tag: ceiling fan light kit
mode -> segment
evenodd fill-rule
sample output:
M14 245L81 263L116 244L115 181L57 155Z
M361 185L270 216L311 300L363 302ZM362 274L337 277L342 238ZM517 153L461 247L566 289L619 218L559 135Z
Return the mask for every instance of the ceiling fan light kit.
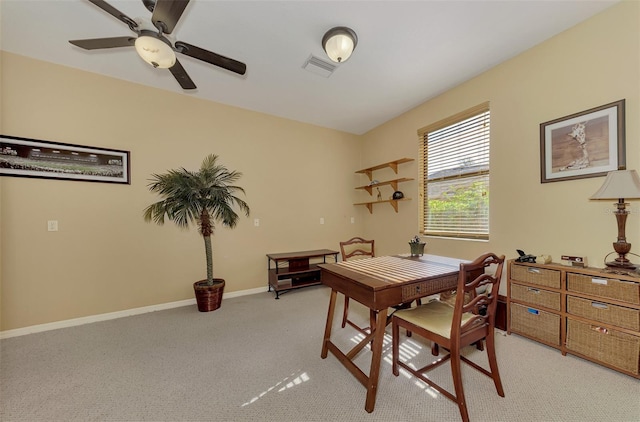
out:
M328 57L334 62L341 63L347 60L351 55L357 45L358 38L355 32L351 29L347 27L334 27L325 33L322 39L322 46Z
M142 0L145 7L152 12L151 23L142 19L132 19L103 0L87 0L127 25L129 29L137 34L137 38L131 37L118 37L75 40L69 40L70 43L84 49L89 50L134 46L140 57L155 68L168 69L184 90L196 89L195 85L176 57L176 52L225 69L244 76L246 69L246 64L181 41L174 41L174 37L169 37L188 4L190 0Z
M137 52L143 60L151 65L155 68L160 68L167 69L173 67L176 61L176 56L173 50L169 44L158 38L146 35L142 35L137 38L135 42L135 47Z

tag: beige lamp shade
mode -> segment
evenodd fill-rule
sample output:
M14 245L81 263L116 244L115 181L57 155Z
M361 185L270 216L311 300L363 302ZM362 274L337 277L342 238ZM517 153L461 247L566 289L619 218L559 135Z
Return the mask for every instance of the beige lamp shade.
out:
M602 186L590 199L599 200L628 199L640 199L640 177L636 171L637 170L618 170L609 172Z

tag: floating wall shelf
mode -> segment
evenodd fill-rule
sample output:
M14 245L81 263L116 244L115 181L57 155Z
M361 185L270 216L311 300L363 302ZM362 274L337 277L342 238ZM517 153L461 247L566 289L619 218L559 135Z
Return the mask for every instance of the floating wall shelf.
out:
M356 171L357 174L366 174L371 182L373 179L373 172L380 169L391 168L397 175L398 171L398 165L414 161L414 159L408 158L400 158L402 159L395 160L371 167ZM391 186L394 191L398 191L398 184L400 183L415 180L412 178L400 178L357 187L354 189L359 189L366 190L371 196L373 193L373 188L384 186ZM398 202L403 201L407 201L412 198L404 198L400 199L378 200L359 203L353 205L365 205L368 209L370 213L373 213L373 204L382 203L389 203L394 209L397 214L398 210Z
M414 159L406 158L401 159L392 161L375 166L356 171L356 173L362 174L366 174L371 182L373 171L378 170L389 167L389 168L393 169L397 175L397 168L399 164L410 162L415 160Z
M367 191L370 195L372 195L372 191L374 187L377 187L387 185L391 185L396 192L398 189L398 183L414 180L413 178L401 178L399 179L391 180L383 182L380 182L376 184L357 187L354 189L363 189Z
M384 203L390 203L390 204L394 209L397 214L398 210L398 206L397 203L401 201L407 201L411 199L412 198L401 198L403 199L396 200L390 199L392 200L384 200L368 202L359 203L353 204L356 205L366 205L370 213L373 213L373 204Z

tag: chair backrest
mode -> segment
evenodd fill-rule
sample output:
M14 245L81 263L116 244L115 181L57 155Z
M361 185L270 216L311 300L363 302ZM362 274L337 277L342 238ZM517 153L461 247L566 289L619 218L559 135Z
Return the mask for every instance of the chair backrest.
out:
M354 237L346 241L340 242L340 248L343 260L346 261L351 258L375 257L375 251L374 240L367 240L360 237Z
M505 259L504 255L499 257L491 252L479 257L472 262L460 264L457 293L464 291L465 295L457 294L454 309L454 314L452 323L451 336L452 341L458 340L465 344L469 344L486 336L489 330L493 330L495 326L495 318L499 288ZM464 301L470 296L471 300ZM483 293L476 293L482 289ZM463 324L463 315L465 320Z

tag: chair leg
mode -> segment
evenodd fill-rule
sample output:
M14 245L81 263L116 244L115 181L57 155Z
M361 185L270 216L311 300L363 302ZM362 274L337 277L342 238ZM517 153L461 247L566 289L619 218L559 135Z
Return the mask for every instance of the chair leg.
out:
M450 361L452 373L456 399L463 422L469 422L469 418L467 408L461 374L461 364L459 347L453 347L450 353Z
M342 328L345 328L347 322L348 316L349 301L349 297L345 295L344 302L343 317L341 325Z
M406 336L408 337L412 337L412 333L408 328L406 331ZM416 300L416 306L420 306L422 303L421 299L420 298Z
M399 356L399 327L397 323L392 323L392 373L396 376L400 375L399 374L398 362Z
M377 320L378 316L378 312L371 309L370 308L369 324L369 328L371 331L371 333L373 329L376 325ZM385 320L385 324L386 326L386 322Z
M505 396L498 368L496 356L495 351L495 335L492 329L486 338L486 346L489 364L491 372L492 378L494 382L498 395L502 397L506 397Z
M431 351L433 356L438 356L439 354L439 345L437 343L433 342L432 344Z

